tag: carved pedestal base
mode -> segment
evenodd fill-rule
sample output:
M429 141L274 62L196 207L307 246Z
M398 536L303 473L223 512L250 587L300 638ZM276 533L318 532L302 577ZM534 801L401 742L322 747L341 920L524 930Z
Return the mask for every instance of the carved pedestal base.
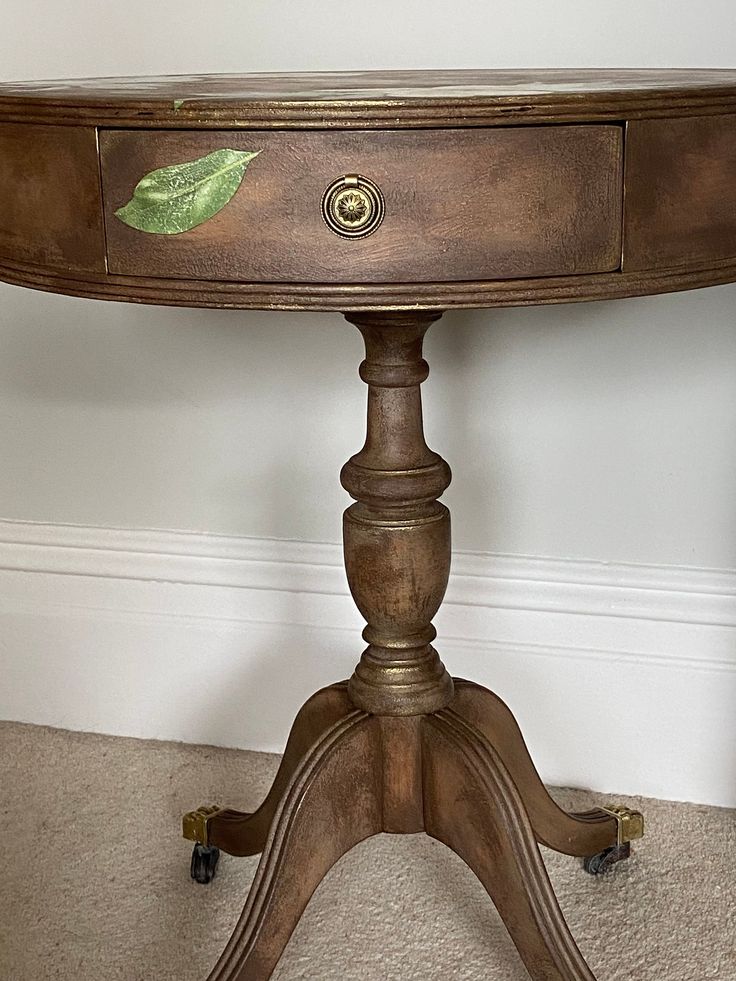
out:
M268 981L312 893L335 862L360 841L379 833L427 833L457 852L478 876L498 909L533 981L595 981L566 926L553 892L537 845L542 843L567 854L586 857L617 844L620 821L602 809L574 815L562 811L549 796L534 767L513 716L500 699L480 686L457 680L455 697L448 707L430 715L401 718L372 716L354 707L343 684L324 689L309 700L296 719L283 760L272 789L261 808L251 816L224 809L206 818L207 842L237 856L264 852L243 915L209 981Z
M536 843L573 855L624 855L625 827L641 830L640 816L599 811L567 815L549 797L533 765L513 716L495 695L473 684L452 681L432 644L436 634L432 621L444 597L450 566L450 514L438 499L452 479L448 465L423 439L420 387L430 370L422 357L422 337L439 313L349 314L365 339L366 356L359 373L368 386L367 434L364 446L342 469L342 484L356 502L344 514L345 565L352 594L367 624L363 636L368 645L349 683L321 690L304 706L295 723L277 779L263 806L252 816L232 811L198 812L184 820L187 834L211 850L203 853L214 869L217 847L238 856L264 852L248 902L233 936L209 981L267 981L313 891L334 863L357 843L380 832L411 833L423 831L448 845L477 873L497 907L534 981L595 981L564 922Z

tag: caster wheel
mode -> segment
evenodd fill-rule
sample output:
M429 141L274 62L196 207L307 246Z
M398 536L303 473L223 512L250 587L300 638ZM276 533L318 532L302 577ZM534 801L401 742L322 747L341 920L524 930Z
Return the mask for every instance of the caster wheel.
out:
M607 872L617 863L629 858L631 853L630 843L627 842L619 846L614 846L604 850L598 854L588 857L583 860L583 868L588 874L595 875L601 875Z
M213 846L209 847L197 843L194 847L192 855L190 870L191 878L195 881L201 884L209 884L215 876L217 864L219 859L220 852L218 848Z

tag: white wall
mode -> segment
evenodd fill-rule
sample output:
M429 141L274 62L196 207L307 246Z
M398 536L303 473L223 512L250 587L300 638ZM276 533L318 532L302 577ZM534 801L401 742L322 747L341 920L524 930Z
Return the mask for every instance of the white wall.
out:
M0 285L0 520L46 524L42 548L56 548L58 524L88 525L105 548L104 529L177 529L223 535L338 543L345 496L338 483L339 467L361 443L365 392L355 372L362 353L357 332L335 315L192 311L105 303L50 296ZM687 567L736 569L736 286L685 294L596 304L449 315L431 330L426 347L433 374L424 388L428 439L453 465L455 480L448 493L457 550L533 556L580 560L573 581L590 560L609 564L610 584L638 575L626 566L642 563L678 580L682 597L702 589ZM0 79L213 71L316 70L389 67L617 66L731 66L736 61L736 7L728 0L706 3L607 0L603 2L389 2L374 0L357 12L333 1L318 3L129 0L125 5L4 0ZM610 726L644 727L651 748L632 780L598 771L561 733L537 733L550 777L615 789L736 802L736 728L721 730L720 769L708 770L713 746L706 738L694 748L693 778L662 784L657 725L667 725L670 757L694 736L674 721L697 709L707 729L710 692L670 670L646 673L674 650L708 664L716 647L720 682L711 689L736 700L736 628L730 622L674 643L664 620L645 612L637 619L619 618L587 644L616 658L623 650L640 654L647 671L635 676L644 693L600 701ZM100 669L110 700L79 679L93 670L57 624L46 656L26 649L38 639L22 597L38 589L25 577L5 586L6 633L0 653L9 680L0 693L0 716L114 731L277 747L287 715L279 706L252 728L191 725L186 689L167 689L163 668L157 681L169 702L166 726L137 705L134 692ZM246 632L222 657L265 666L258 704L265 705L280 676L262 636L255 650ZM498 671L519 715L533 716L534 661L517 652L518 670ZM583 725L584 695L573 675L552 700L566 709L571 732ZM230 684L218 692L218 708L234 719L250 693ZM69 690L58 705L43 686L61 663ZM732 581L715 571L703 591L734 601ZM346 675L360 647L357 635L328 667ZM546 616L534 621L538 643L558 644L556 624ZM299 675L289 703L305 698L322 669ZM109 609L95 593L95 566L85 567L90 593L78 608ZM500 684L495 662L480 658L473 671L487 684ZM53 582L74 566L72 547L40 605L53 606ZM648 705L669 700L672 718L648 719ZM593 657L589 683L604 687L609 676ZM174 669L177 650L147 652ZM573 603L566 611L572 625L587 614ZM530 573L525 580L531 606L539 584ZM564 751L571 762L560 770L551 762ZM11 547L6 568L24 567ZM513 630L505 636L510 644L527 641ZM111 706L125 699L124 719ZM13 546L12 525L1 540Z

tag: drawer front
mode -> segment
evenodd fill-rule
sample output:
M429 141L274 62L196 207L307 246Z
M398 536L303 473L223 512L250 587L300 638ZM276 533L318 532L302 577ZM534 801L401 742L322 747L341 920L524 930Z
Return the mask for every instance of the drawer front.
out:
M623 129L615 124L487 129L407 131L174 131L106 130L99 133L109 272L114 274L246 282L397 283L505 279L614 271L620 267ZM131 209L116 214L129 203L140 180L155 171L198 160L223 149L255 152L235 190L224 188L218 198L220 209L194 227L172 234L138 230L125 222ZM384 218L371 234L346 238L329 228L322 211L325 190L344 175L362 175L378 190ZM203 163L203 181L213 170Z
M736 115L631 121L628 126L626 154L626 223L624 270L631 271L704 264L736 257Z

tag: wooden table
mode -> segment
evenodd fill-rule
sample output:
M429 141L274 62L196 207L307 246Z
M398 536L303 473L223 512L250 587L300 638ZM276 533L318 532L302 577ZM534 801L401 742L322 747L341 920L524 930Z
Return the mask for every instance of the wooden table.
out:
M567 815L551 800L530 759L514 717L496 695L470 682L451 680L435 649L432 622L444 595L450 567L450 514L438 500L450 482L450 468L423 440L420 388L429 371L422 357L422 335L446 309L564 302L657 293L736 281L736 71L476 71L466 72L213 76L6 84L0 86L0 278L13 284L79 296L189 306L340 311L362 332L367 353L359 372L369 389L366 445L342 468L342 484L355 501L344 515L345 561L352 594L366 621L366 648L352 678L316 693L298 713L273 789L254 815L207 806L185 815L184 832L196 842L191 873L202 882L212 878L219 848L237 856L264 853L243 914L209 981L264 981L269 978L313 890L335 861L373 834L426 832L454 849L481 878L534 980L594 979L560 913L537 844L585 858L592 873L628 856L630 841L644 833L642 816L624 808Z

